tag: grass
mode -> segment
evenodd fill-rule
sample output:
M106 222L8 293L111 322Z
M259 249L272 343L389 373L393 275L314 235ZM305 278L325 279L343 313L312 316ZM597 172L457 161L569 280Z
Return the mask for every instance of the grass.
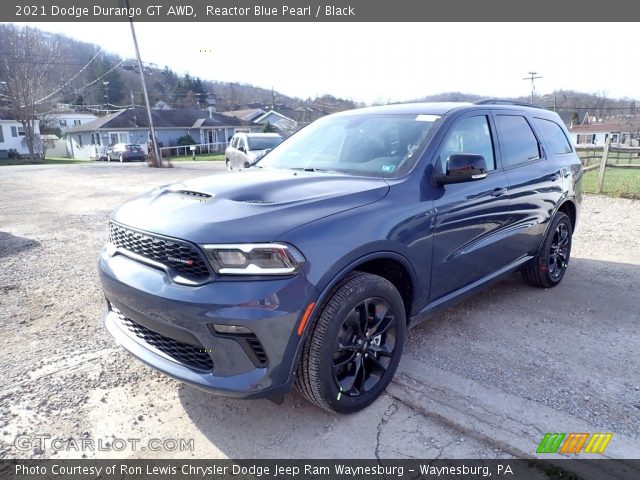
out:
M640 199L640 169L607 168L605 174L603 189L602 193L616 197L636 199ZM583 180L583 191L586 193L595 193L597 184L598 174L598 169L584 173Z
M56 157L48 158L41 162L39 161L33 161L27 158L17 159L0 159L0 166L23 165L50 165L73 164L78 164L89 163L89 160L79 160L66 158Z
M224 161L224 154L202 154L200 155L196 155L196 161ZM167 159L172 162L193 161L191 156L180 156L176 157L171 157Z

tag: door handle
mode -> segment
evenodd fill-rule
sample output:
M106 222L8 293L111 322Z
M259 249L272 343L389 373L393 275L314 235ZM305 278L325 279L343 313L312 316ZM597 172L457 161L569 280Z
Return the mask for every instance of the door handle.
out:
M495 197L499 197L505 195L507 192L507 188L495 188L490 194L490 196Z

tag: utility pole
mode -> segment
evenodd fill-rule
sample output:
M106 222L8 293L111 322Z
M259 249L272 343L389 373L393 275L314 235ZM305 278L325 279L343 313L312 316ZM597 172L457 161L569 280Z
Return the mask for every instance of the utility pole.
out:
M130 91L131 95L131 102L133 114L134 122L134 124L137 128L138 126L137 116L136 113L135 104L133 91L132 90Z
M528 72L529 77L524 77L523 80L530 80L531 82L531 104L534 101L535 85L534 81L537 79L544 78L541 76L537 76L538 72Z
M154 154L154 166L158 167L162 166L162 161L157 143L157 139L152 116L152 112L150 104L147 90L143 64L141 58L134 26L133 18L129 17L130 26L138 64L144 96L148 117L152 145ZM129 9L129 0L118 0L118 2L121 7Z
M110 82L108 81L102 81L105 91L104 97L106 101L106 107L107 113L108 115L109 107L109 86Z

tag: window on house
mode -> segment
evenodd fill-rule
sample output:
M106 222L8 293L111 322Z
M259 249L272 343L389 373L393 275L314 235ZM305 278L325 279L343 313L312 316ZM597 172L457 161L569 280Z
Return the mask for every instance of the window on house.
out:
M540 154L538 142L530 126L525 117L514 115L497 115L495 119L499 142L501 150L503 167L507 168L513 166L529 162L540 158Z
M25 136L26 134L26 133L23 127L20 126L17 128L18 136Z
M15 126L11 126L11 136L13 137L17 137L18 135L17 127Z
M79 120L74 120L74 126L76 126L81 125L81 121Z
M3 129L1 125L0 126L0 143L4 143L4 138Z
M83 147L83 140L82 135L78 135L78 142L77 142L79 146L79 147Z
M59 121L59 125L62 127L66 127L67 125L67 121L64 119L63 119Z

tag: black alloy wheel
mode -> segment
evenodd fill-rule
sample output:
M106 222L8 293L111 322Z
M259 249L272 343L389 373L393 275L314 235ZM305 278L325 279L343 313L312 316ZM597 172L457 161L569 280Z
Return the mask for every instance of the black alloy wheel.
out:
M406 332L406 316L404 302L396 287L386 279L376 275L355 271L349 274L335 286L322 306L310 321L295 381L296 389L311 402L330 412L351 413L365 408L380 396L393 377L402 355Z
M550 223L547 233L538 250L538 254L523 267L523 274L528 283L534 286L548 288L558 285L564 277L568 267L570 256L572 240L572 224L570 219L564 212L557 212Z
M560 278L564 273L568 265L569 251L569 240L570 236L569 231L569 227L564 223L559 223L553 235L553 239L550 247L548 268L550 276L554 279Z
M390 364L396 344L397 318L393 309L385 299L375 297L369 297L357 305L344 320L334 344L333 361L334 380L342 394L353 397L361 395L372 389L381 379Z

